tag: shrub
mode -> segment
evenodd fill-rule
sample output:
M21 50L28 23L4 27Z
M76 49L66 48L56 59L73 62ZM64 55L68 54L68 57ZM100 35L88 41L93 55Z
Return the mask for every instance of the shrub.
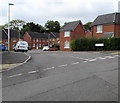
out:
M119 46L120 40L120 38L116 37L114 38L107 39L105 38L101 38L97 39L93 38L88 39L86 38L82 38L74 40L71 42L71 49L74 51L93 51L97 50L95 51L106 50L120 50L120 44ZM104 47L95 47L96 42L97 43L103 43L104 45Z

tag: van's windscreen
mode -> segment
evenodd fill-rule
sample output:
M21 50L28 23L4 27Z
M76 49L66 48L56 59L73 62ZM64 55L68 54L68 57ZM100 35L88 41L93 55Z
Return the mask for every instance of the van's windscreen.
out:
M21 42L20 44L22 45L26 45L26 43Z

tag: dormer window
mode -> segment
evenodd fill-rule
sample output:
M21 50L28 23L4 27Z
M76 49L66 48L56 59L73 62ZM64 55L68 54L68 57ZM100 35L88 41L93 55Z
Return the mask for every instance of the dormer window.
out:
M66 31L65 33L64 31L64 37L70 37L70 31Z
M102 25L98 25L97 28L97 32L95 33L102 33L103 32L102 27Z

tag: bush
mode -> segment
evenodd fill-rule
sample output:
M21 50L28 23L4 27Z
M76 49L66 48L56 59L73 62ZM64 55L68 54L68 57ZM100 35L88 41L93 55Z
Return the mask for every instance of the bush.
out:
M115 37L115 38L108 39L104 38L94 39L96 38L89 38L91 39L83 38L77 39L72 41L71 44L71 49L74 51L94 51L109 50L120 50L120 44L119 46L120 41L120 38ZM95 47L96 42L97 43L103 43L104 45L104 47Z

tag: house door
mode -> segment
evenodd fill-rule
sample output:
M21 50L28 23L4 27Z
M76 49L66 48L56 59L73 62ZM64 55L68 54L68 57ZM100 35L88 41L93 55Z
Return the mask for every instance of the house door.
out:
M36 49L39 49L39 44L36 44Z

